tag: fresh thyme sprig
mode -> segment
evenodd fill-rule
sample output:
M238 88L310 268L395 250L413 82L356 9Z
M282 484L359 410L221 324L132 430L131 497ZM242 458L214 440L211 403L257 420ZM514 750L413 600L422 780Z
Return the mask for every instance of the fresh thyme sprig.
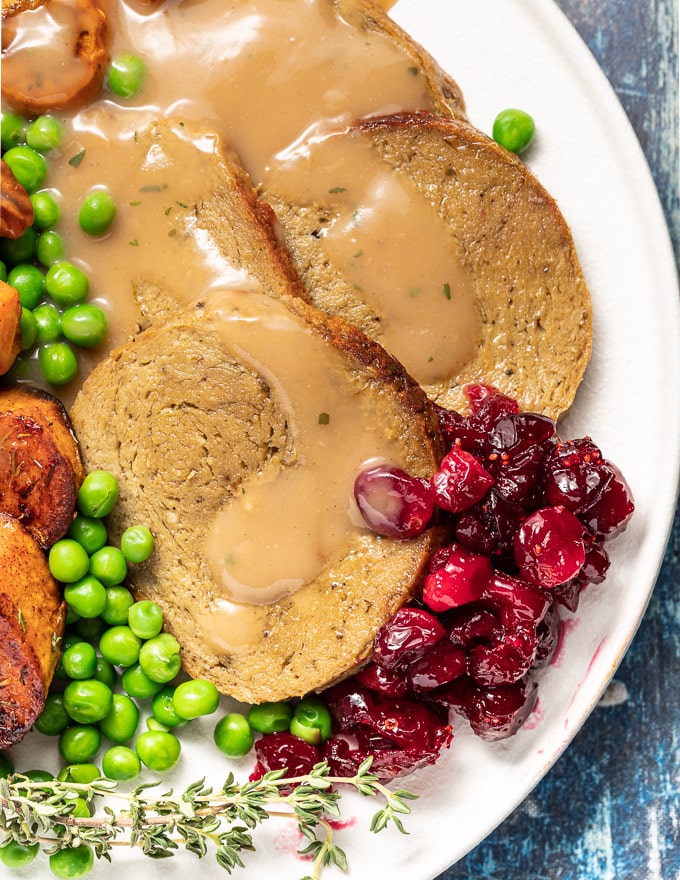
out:
M269 772L260 779L240 784L230 773L220 791L205 786L203 779L194 783L176 797L171 790L151 798L148 792L160 783L141 784L129 792L120 791L116 782L102 778L86 784L55 780L34 781L18 773L0 781L0 844L13 840L24 845L38 843L48 852L84 844L91 846L96 856L111 861L112 848L121 844L139 848L145 855L156 858L170 857L182 848L202 858L213 848L216 861L229 874L238 867L245 867L241 854L255 849L251 832L272 815L293 818L308 844L299 852L312 858L313 871L302 880L318 880L325 865L333 864L346 870L347 859L343 849L334 842L332 820L340 817L340 786L349 786L365 797L382 797L385 805L373 815L370 830L377 833L391 823L406 834L401 817L411 811L406 801L416 797L405 790L391 791L370 771L372 758L366 759L353 777L333 777L326 762L318 763L309 774L287 778L285 770ZM81 817L73 814L84 799L93 815ZM99 815L95 812L99 798L106 798ZM111 804L121 800L125 805L117 812Z

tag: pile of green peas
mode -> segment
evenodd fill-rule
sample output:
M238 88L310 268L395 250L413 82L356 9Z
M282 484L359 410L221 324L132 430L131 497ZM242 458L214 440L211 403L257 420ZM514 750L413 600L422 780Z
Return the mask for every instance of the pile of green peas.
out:
M74 346L85 349L96 347L104 341L109 326L105 312L96 304L87 302L90 288L89 278L82 269L65 259L64 241L56 230L61 214L59 203L53 192L45 186L49 171L47 158L61 147L64 136L63 124L57 117L45 114L30 122L13 113L3 112L0 125L2 157L29 195L34 211L34 223L17 239L0 238L0 277L18 291L21 303L21 346L23 357L36 350L40 371L45 381L54 386L64 386L74 379L78 371L78 359ZM93 235L102 235L108 230L115 216L115 205L109 193L96 191L86 195L80 207L79 222L83 230Z

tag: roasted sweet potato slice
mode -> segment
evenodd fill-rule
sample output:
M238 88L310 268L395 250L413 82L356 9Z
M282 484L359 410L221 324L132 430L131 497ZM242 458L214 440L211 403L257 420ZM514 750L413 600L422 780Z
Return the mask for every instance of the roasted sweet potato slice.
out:
M58 585L50 573L46 556L27 530L11 516L0 512L0 748L6 748L19 742L31 727L42 710L46 694L57 664L66 611Z
M72 520L75 508L77 491L84 475L77 445L65 410L58 400L45 392L22 387L0 390L0 510L16 518L30 533L42 548L47 548L66 533Z
M107 18L100 4L93 0L2 0L2 97L14 110L29 116L38 115L45 112L81 106L96 95L102 84L108 56L107 45ZM36 63L36 44L41 62ZM26 29L33 39L26 39Z
M10 369L20 350L20 333L21 305L18 292L13 287L0 280L0 375L4 374Z

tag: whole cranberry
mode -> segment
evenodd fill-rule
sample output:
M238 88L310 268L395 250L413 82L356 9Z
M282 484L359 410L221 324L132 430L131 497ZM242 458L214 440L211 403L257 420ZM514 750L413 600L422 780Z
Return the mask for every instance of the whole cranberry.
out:
M479 599L492 573L491 561L485 556L471 553L459 545L453 544L448 549L448 556L444 564L437 563L436 569L426 577L423 590L423 602L435 612L442 612Z
M387 669L392 669L406 666L423 656L429 649L446 635L446 631L440 622L432 614L417 608L405 607L398 610L393 616L378 632L374 641L373 659L379 665Z
M482 499L495 480L475 456L455 445L444 457L437 472L430 480L436 504L449 512L458 513L471 507Z
M397 467L384 464L378 464L361 471L356 478L354 486L354 497L361 513L368 526L381 535L398 539L408 539L420 534L426 527L434 512L434 498L427 480L413 477Z
M574 577L579 572L585 561L584 527L577 517L563 507L546 507L535 511L526 518L515 535L514 542L514 551L515 559L522 577L534 584L549 589L564 583Z

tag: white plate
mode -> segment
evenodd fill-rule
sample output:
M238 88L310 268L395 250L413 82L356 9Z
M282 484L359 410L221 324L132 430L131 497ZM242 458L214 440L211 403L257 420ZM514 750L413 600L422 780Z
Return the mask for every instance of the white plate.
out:
M456 721L454 745L436 766L409 777L404 785L421 796L407 821L408 838L392 830L370 835L367 822L378 804L349 796L343 799L348 826L336 838L348 853L351 880L372 880L379 875L395 880L426 880L437 875L475 846L520 803L557 759L595 705L635 633L656 578L674 511L679 467L678 446L666 440L680 436L680 319L676 273L664 220L644 157L614 94L584 45L555 5L545 0L400 0L391 13L454 77L463 89L471 122L488 132L498 109L519 105L536 117L539 135L526 160L558 202L570 224L592 294L594 309L594 356L572 412L561 430L566 438L591 434L606 454L622 468L633 489L638 509L629 530L611 546L613 562L606 584L588 589L572 621L558 662L541 674L539 709L516 737L492 746L473 737ZM248 880L298 880L310 868L294 854L300 842L293 823L273 820L256 835L257 852L247 859ZM205 880L226 876L209 858L198 864L189 856L156 862L117 851L113 867L98 864L91 877L184 879L188 870L198 870ZM208 742L211 726L208 722L185 738L182 768L170 782L178 790L203 775L219 785L230 767ZM41 736L35 734L17 751L18 766L40 765ZM52 876L34 864L28 871L35 880ZM247 775L250 759L235 770L242 779ZM331 868L324 877L346 876Z

